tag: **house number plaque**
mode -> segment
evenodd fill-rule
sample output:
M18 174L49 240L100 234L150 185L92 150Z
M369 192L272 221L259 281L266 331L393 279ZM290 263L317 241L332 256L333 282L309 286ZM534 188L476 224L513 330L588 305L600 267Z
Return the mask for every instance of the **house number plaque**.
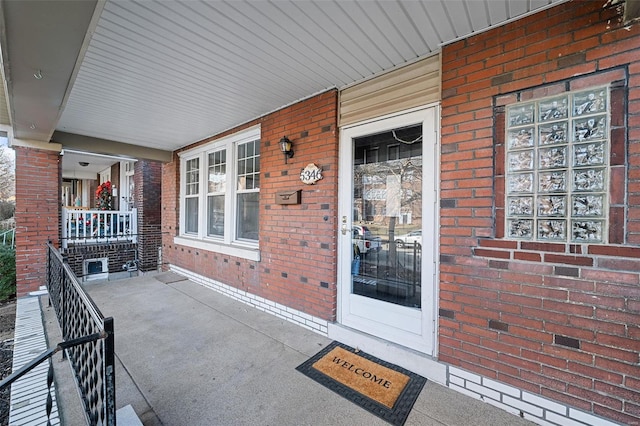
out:
M306 184L309 185L315 184L318 180L322 179L321 169L313 163L310 163L301 171L300 176L301 181Z

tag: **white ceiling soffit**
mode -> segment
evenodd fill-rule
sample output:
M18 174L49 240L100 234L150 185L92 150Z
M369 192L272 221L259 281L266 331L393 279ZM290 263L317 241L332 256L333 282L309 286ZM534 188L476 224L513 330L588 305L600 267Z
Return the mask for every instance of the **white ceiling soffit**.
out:
M13 1L2 0L0 4L2 31L0 35L2 54L3 71L14 137L48 142L59 118L68 88L70 79L87 33L88 26L96 6L96 1Z
M97 179L98 174L123 159L121 158L99 155L93 155L82 152L77 152L65 149L62 158L62 177L70 179Z
M438 50L442 44L508 21L564 0L436 0L414 1L345 1L341 0L303 1L108 1L104 4L56 129L60 131L166 150L173 150L215 134L332 87L343 87L416 60Z

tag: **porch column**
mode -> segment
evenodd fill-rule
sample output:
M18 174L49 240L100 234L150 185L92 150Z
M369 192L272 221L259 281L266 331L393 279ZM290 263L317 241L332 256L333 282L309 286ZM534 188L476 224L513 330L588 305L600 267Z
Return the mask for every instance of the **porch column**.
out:
M134 175L135 193L135 205L137 209L138 231L138 251L139 267L141 271L149 271L158 269L158 250L161 245L161 189L162 163L154 161L142 160L136 162Z
M61 144L26 141L14 139L12 143L15 152L16 214L16 268L17 296L20 297L38 289L46 283L47 242L51 240L55 246L59 247L60 217L60 163Z

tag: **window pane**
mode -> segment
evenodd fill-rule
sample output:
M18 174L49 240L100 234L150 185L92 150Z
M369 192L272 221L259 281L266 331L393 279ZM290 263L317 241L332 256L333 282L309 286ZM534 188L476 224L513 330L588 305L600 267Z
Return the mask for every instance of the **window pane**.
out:
M186 195L197 195L199 192L199 160L200 159L197 158L186 161Z
M259 174L260 170L259 155L259 140L249 142L238 146L237 173L237 190L244 190L259 189Z
M186 226L185 232L190 233L198 233L198 198L187 198L185 201L185 228Z
M237 238L242 239L258 240L258 224L259 202L259 193L254 192L252 193L238 194L237 225Z
M246 189L251 189L255 188L254 183L253 177L251 176L247 176L246 178L245 185Z
M413 308L421 308L422 223L423 213L422 192L423 186L423 129L421 123L352 139L353 159L353 192L351 208L353 221L352 230L352 272L351 290L353 294Z
M219 152L212 153L208 155L208 170L209 168L208 177L208 193L220 192L224 192L226 180L226 164L224 160L224 151L217 151Z
M208 218L208 235L213 236L224 236L224 222L225 216L224 209L225 199L224 195L208 196L208 206L207 210Z

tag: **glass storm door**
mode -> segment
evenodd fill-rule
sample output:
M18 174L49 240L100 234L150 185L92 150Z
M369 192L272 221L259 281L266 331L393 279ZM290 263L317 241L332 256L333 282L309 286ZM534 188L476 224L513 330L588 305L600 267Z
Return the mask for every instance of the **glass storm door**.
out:
M436 265L435 250L437 238L436 217L436 191L437 161L436 112L435 107L343 129L340 142L339 227L339 321L344 325L429 354L433 352Z

